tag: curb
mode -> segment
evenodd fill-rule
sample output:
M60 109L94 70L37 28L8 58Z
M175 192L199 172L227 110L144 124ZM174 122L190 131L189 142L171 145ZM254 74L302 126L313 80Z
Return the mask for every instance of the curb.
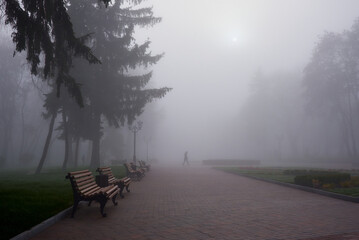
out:
M321 195L338 199L355 203L359 203L359 197L353 197L336 193L324 191L322 190L308 187L289 183L280 182L275 180L267 179L260 178L237 173L224 171L230 173L241 176L257 180L276 184L279 185L297 189Z
M23 232L10 239L11 240L27 240L33 237L43 231L47 228L54 224L60 220L64 218L71 213L72 209L72 206L68 208L53 216L39 224L33 227L29 230Z

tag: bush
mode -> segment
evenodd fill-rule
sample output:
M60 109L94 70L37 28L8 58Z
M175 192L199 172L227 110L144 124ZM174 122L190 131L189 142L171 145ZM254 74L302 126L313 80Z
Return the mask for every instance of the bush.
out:
M327 174L335 174L340 172L331 171L317 170L295 169L288 169L283 171L283 174L288 175L292 175L296 176L303 175L310 175Z
M355 187L359 187L359 176L353 176L355 177L351 177L351 179L340 183L340 187L345 188Z
M359 176L354 176L356 177L352 177L350 181L351 187L359 187Z
M294 182L295 184L304 186L313 187L313 176L309 175L299 175L294 178Z
M342 182L348 181L351 179L350 174L346 173L322 173L320 174L300 175L295 177L294 179L294 183L299 185L311 187L319 187L324 185L325 184L333 184L338 185Z
M283 173L285 175L296 175L294 176L302 175L306 175L308 173L307 170L291 169L287 169L289 170L284 170Z
M345 181L340 183L340 187L343 188L347 188L351 187L351 180L347 181Z
M330 189L333 189L337 186L335 184L331 183L329 184L323 184L322 187L324 189L328 189L326 190Z

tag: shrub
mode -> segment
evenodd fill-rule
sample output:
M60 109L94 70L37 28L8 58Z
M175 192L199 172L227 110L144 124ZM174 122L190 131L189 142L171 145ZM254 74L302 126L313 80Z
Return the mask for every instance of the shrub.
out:
M312 179L312 186L315 188L320 188L320 184L321 185L318 179Z
M343 188L358 187L359 187L359 176L353 176L355 177L351 177L351 179L346 181L341 182L340 185Z
M341 188L347 188L351 187L352 183L351 185L351 180L349 180L347 181L341 182L340 185Z
M359 176L354 176L356 177L352 177L350 181L351 187L359 187Z
M313 187L317 187L321 186L325 184L333 184L338 185L342 182L348 181L352 178L350 178L350 174L346 173L323 173L319 174L301 175L295 177L294 179L294 183L299 185Z
M283 174L288 175L296 175L294 176L301 175L305 175L307 174L307 170L303 169L305 170L300 169L302 170L296 169L287 169L289 170L285 170L284 169Z
M340 173L338 172L333 171L315 170L297 169L288 169L283 171L283 174L288 175L293 175L297 176L302 175L314 175L323 174L327 174Z
M324 189L333 189L337 186L335 184L331 183L329 184L323 184L322 187Z
M309 175L299 175L294 178L294 182L295 184L304 186L313 187L313 176Z

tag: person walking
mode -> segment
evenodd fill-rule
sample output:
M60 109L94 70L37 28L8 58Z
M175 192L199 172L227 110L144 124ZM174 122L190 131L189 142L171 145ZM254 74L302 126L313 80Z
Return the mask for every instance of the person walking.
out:
M188 156L188 151L186 151L184 155L184 160L183 165L187 164L188 165L189 165Z

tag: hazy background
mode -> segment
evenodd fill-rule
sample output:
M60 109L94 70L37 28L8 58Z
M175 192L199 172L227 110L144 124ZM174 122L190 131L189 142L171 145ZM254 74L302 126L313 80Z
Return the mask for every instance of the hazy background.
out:
M189 151L190 159L225 158L234 158L251 157L238 140L239 134L235 131L241 118L241 109L250 91L250 82L258 71L271 75L280 72L293 72L301 74L305 66L310 60L312 52L320 36L326 31L339 33L351 27L354 21L359 15L359 2L355 0L253 0L249 1L231 0L216 1L212 0L184 0L180 1L168 0L151 0L146 3L153 6L154 13L163 18L162 22L153 28L139 32L138 37L143 38L149 37L152 42L152 48L155 53L165 52L165 57L154 68L154 80L159 86L164 85L174 88L163 100L156 102L154 114L158 114L159 120L156 132L152 138L151 145L154 156L162 159L181 162L185 150Z
M137 134L137 156L141 159L157 159L163 162L182 164L184 152L189 151L189 161L209 159L254 159L278 165L298 165L320 161L325 165L328 161L343 162L347 157L339 117L325 110L325 106L318 106L314 114L308 114L308 101L303 83L304 68L310 63L313 51L325 32L341 33L352 28L354 22L359 16L359 1L355 0L203 0L147 0L139 7L152 6L155 16L162 18L162 22L150 28L138 28L135 37L139 43L151 39L150 49L155 54L166 53L159 63L149 69L154 71L149 88L166 86L174 89L163 98L147 105L145 112L138 120L143 121L143 128ZM1 27L1 58L0 69L3 76L15 76L16 81L4 82L0 93L1 101L0 132L12 129L11 138L3 137L0 142L9 158L8 166L33 166L38 164L49 123L41 117L46 83L31 77L25 63L25 56L20 54L12 58L14 47L11 43L9 29ZM133 155L133 135L126 125L118 129L105 127L101 145L101 159L103 165L110 164L112 160L131 160ZM46 166L59 165L64 160L64 142L58 139L61 131L57 131L53 137ZM91 145L90 141L81 141L80 164L86 165L90 162ZM359 140L359 124L355 124L355 135ZM17 95L16 99L10 102L8 97ZM353 119L359 121L359 110ZM3 114L12 109L17 109L9 114ZM14 119L5 118L11 115ZM13 89L14 93L5 89ZM328 101L330 96L324 96Z

